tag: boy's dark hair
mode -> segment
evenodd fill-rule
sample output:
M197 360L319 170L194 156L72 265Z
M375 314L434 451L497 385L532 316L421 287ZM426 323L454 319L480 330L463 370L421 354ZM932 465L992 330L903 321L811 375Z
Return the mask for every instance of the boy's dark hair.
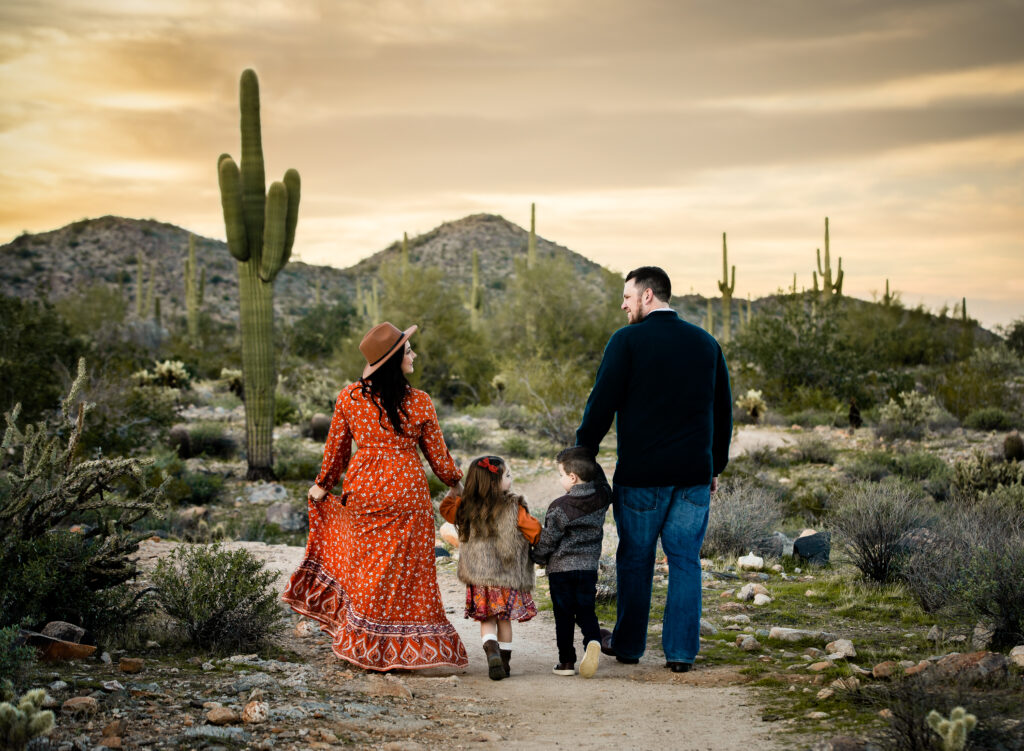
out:
M579 446L564 448L556 457L557 463L561 465L566 474L576 474L579 479L584 482L592 482L598 475L598 465L588 449Z
M630 271L625 280L627 282L633 280L638 291L641 295L645 289L650 289L656 298L666 303L670 302L671 292L671 282L666 272L659 267L651 266L644 266Z

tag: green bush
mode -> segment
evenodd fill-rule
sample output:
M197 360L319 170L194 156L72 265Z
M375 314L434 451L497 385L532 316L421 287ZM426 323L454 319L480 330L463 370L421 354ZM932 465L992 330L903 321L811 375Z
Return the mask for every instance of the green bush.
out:
M1011 461L1024 462L1024 440L1019 433L1015 432L1006 436L1003 443L1003 456L1006 461Z
M274 426L280 426L286 424L295 424L300 418L300 413L299 406L296 400L287 394L277 393L274 400Z
M708 523L701 554L705 556L721 556L742 555L752 550L761 549L782 519L782 513L778 503L770 491L750 481L743 480L736 482L723 482L716 493L710 508Z
M292 480L313 482L319 473L322 462L322 452L307 448L303 442L293 439L282 439L276 442L274 454L275 460L274 471L279 480Z
M790 465L790 460L788 456L779 450L767 444L759 444L748 450L747 455L753 464L758 467L783 467Z
M914 440L919 440L929 428L951 427L954 423L939 405L934 396L922 394L914 391L900 393L897 399L892 399L879 410L879 422L875 432L882 438L888 440L903 438Z
M91 453L110 455L134 453L143 447L164 443L169 428L176 418L177 399L175 390L158 387L141 387L133 385L129 379L114 376L108 379L94 381L88 388L86 395L95 405L91 413L91 418L83 433L81 445Z
M800 463L825 464L830 465L834 463L839 451L826 440L816 435L808 435L798 437L793 454L796 461Z
M324 304L316 305L307 313L293 322L288 328L290 349L295 355L308 361L322 361L332 356L348 336L355 321L355 310L346 300L330 306Z
M185 364L178 360L166 360L156 362L152 369L138 371L131 376L138 386L154 386L175 389L186 389L191 383L191 376Z
M229 460L235 458L238 453L238 443L231 435L224 424L215 422L204 422L190 425L188 429L190 450L190 456L204 456Z
M35 650L28 646L18 644L19 628L15 625L0 628L0 684L9 680L14 687L20 687L22 679L29 665L35 660Z
M529 440L525 436L517 435L512 435L503 440L501 449L504 456L508 456L529 459L534 457L535 453Z
M484 430L478 425L473 423L449 422L442 426L446 444L450 450L458 450L471 452L479 448L484 436Z
M963 426L969 429L987 431L1005 431L1016 427L1017 422L1015 418L999 407L985 407L971 412L964 418Z
M265 569L262 563L245 550L229 551L219 546L183 545L159 562L152 575L157 600L163 610L186 636L190 643L200 648L223 652L255 649L264 645L282 621L283 614L277 600L275 573Z
M952 484L953 472L949 465L939 457L926 451L916 451L903 454L897 454L894 458L894 468L897 475L905 479L920 483L924 490L938 500L943 500L948 497Z
M931 516L906 484L889 481L884 483L858 483L845 490L830 518L830 524L838 532L841 545L865 578L873 582L883 583L895 580L913 549L914 536L921 534L921 530L932 523Z
M878 450L873 450L856 454L845 470L853 479L857 480L877 482L893 474L896 469L896 462L894 456L889 452Z

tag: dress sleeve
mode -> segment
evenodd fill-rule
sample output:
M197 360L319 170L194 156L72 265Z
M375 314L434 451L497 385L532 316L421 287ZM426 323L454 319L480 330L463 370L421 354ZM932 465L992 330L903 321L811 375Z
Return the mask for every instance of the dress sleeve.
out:
M426 403L427 419L422 425L420 438L418 444L435 475L446 485L450 487L454 486L461 480L463 473L456 465L446 445L435 410L428 397L424 395Z
M457 511L461 501L461 497L451 496L447 496L441 501L439 512L442 517L448 522L454 524Z
M320 472L315 481L316 485L329 492L333 489L338 482L350 459L351 453L352 435L343 411L342 402L346 395L347 391L342 391L337 400L331 424L325 445L323 460Z
M517 525L526 540L532 545L536 544L541 534L542 529L539 520L534 517L524 508L521 505L518 512Z

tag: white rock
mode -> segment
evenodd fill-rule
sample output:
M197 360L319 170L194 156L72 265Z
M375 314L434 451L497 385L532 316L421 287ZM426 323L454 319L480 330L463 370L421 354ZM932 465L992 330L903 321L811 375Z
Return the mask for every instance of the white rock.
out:
M777 573L781 573L784 570L782 565L780 564L775 564L771 566L771 570Z
M243 710L241 717L243 723L250 724L257 724L265 722L268 718L269 714L269 706L267 702L261 701L250 701Z
M749 583L741 588L736 594L736 598L742 601L749 601L753 599L755 595L754 588L755 584Z
M446 542L454 547L459 547L459 542L458 531L454 525L448 522L444 522L439 529L439 536Z
M811 589L807 589L804 594L805 594L805 597L814 597L818 594L815 590Z
M822 688L817 694L817 698L820 700L824 700L832 697L835 693L834 689L830 688Z
M836 653L843 657L855 657L857 653L852 642L847 639L838 639L826 645L825 649L827 653L831 654Z
M761 570L764 566L764 559L756 555L751 551L747 556L743 556L738 559L737 564L740 569L753 570Z
M1024 645L1020 645L1015 647L1010 651L1009 656L1012 662L1020 667L1024 667Z
M773 627L770 631L769 638L785 641L795 642L805 639L814 639L818 637L819 633L804 630L784 627Z
M772 602L772 598L765 594L756 594L753 599L753 604L756 606L761 606L766 605Z
M812 535L817 534L816 530L810 528L806 528L799 534L797 539L807 536L811 536Z
M743 614L737 614L739 615L724 616L722 619L723 621L735 623L744 624L750 623L750 616Z

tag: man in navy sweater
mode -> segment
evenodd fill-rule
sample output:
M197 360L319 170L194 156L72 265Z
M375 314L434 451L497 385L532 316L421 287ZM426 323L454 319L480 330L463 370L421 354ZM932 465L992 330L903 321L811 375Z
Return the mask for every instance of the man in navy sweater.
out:
M688 672L699 650L701 603L700 551L707 526L711 494L717 489L718 477L727 464L732 428L732 400L726 363L719 344L710 334L683 320L668 305L672 291L668 275L658 267L642 267L630 272L625 281L622 306L631 324L615 332L608 342L577 435L577 443L596 454L600 443L616 418L618 460L614 475L614 515L619 536L617 555L617 620L614 632L603 633L602 650L626 664L636 664L645 651L657 540L659 536L669 564L669 585L663 623L662 641L668 667L674 672Z

